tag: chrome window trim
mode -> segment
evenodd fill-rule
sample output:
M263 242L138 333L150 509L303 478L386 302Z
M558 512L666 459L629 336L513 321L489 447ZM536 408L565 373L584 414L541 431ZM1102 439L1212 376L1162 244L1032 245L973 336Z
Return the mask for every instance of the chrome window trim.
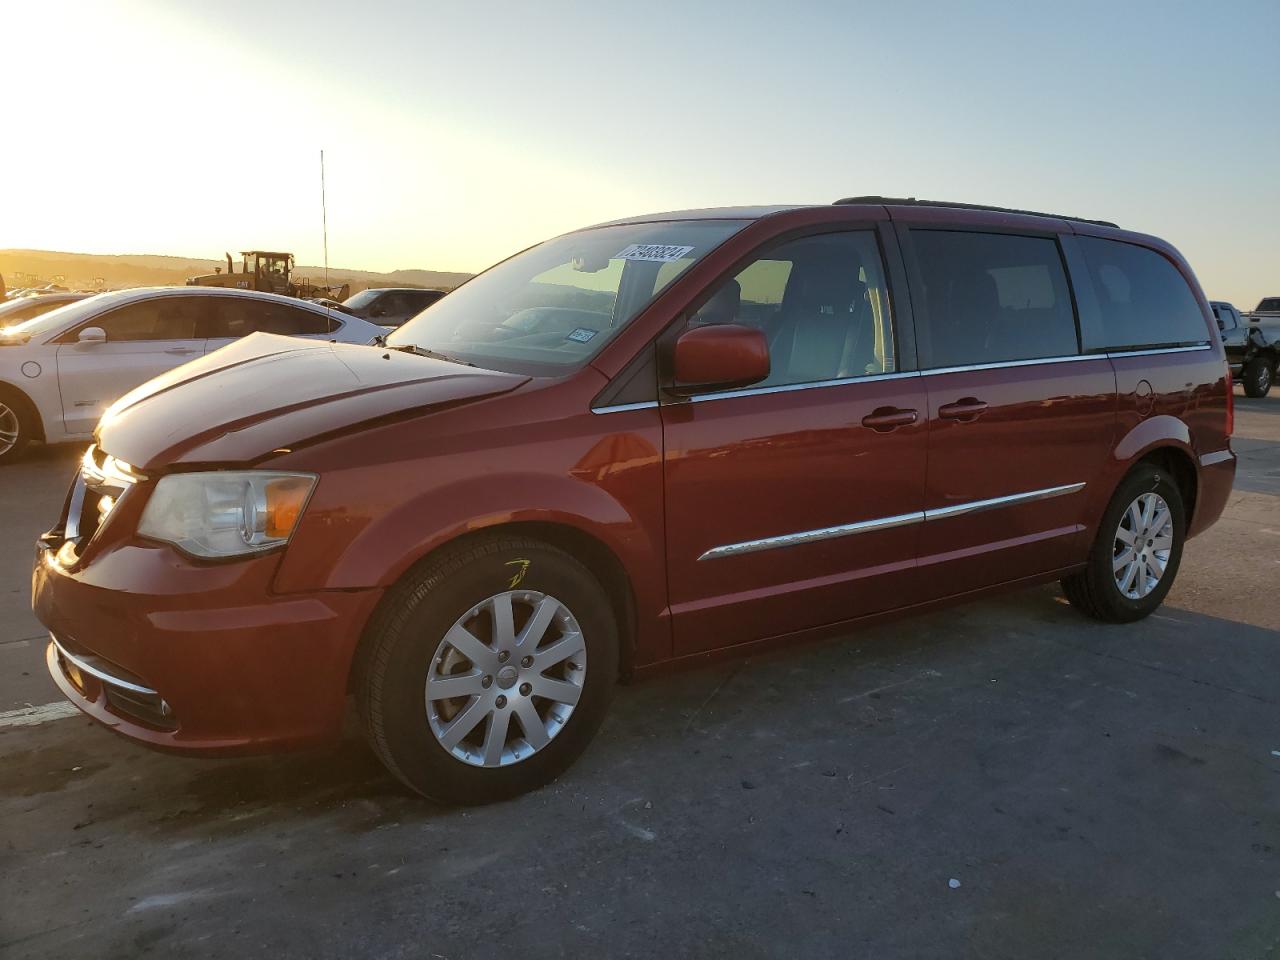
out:
M144 695L158 696L158 692L150 688L124 680L98 667L93 666L84 659L71 654L58 640L54 633L49 633L50 640L64 659L70 662L82 671L110 685Z
M687 398L689 402L701 402L713 400L782 393L860 383L886 381L920 376L920 371L900 371L890 373L874 374L800 383L746 388L694 395Z
M1110 351L1105 355L1111 358L1136 357L1189 352L1206 351L1212 348L1211 343L1206 342L1198 345L1131 350L1123 351Z
M1201 466L1211 466L1234 459L1235 455L1231 449L1227 448L1222 450L1201 455L1199 459Z
M632 403L611 405L590 408L593 414L607 414L637 410L646 409L657 408L659 405L657 401L646 401Z
M1052 357L990 362L927 369L920 372L925 376L931 376L962 372L1040 365L1101 359L1105 358L1106 354L1077 354Z
M1059 486L899 515L787 534L713 547L702 554L697 560L714 559L803 544L914 524L946 519L968 514L1072 494L1086 487L1085 481Z

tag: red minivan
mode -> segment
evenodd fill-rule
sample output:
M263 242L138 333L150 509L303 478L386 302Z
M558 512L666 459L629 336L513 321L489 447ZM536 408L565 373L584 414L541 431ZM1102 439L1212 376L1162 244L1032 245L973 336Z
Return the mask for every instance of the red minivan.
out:
M1231 382L1211 311L1186 261L1167 243L1096 221L960 204L860 197L825 206L700 210L632 218L559 236L500 262L371 347L314 343L258 333L147 383L111 407L78 471L58 525L40 539L33 577L33 608L51 633L47 665L66 697L111 729L152 746L208 755L289 749L336 738L352 693L374 751L413 790L451 802L483 802L527 791L562 773L597 731L618 678L669 661L850 629L859 620L1055 579L1080 611L1111 623L1151 614L1172 586L1185 540L1219 518L1233 481Z

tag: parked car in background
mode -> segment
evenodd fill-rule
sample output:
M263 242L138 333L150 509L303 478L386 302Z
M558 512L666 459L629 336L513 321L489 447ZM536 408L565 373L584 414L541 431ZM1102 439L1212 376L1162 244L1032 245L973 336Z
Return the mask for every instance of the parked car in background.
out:
M342 303L345 310L386 327L397 327L446 295L440 290L414 288L369 288L350 297Z
M1280 297L1264 297L1259 303L1248 315L1251 318L1280 320Z
M9 300L0 301L0 330L27 321L65 305L87 299L95 294L87 293L66 292L68 293L51 293L37 296L21 297Z
M1221 332L1227 359L1234 377L1239 380L1247 396L1254 398L1266 397L1273 385L1280 355L1280 311L1270 318L1266 313L1242 315L1231 303L1211 300L1210 304Z
M1132 622L1155 611L1174 582L1185 541L1217 521L1233 485L1232 400L1221 338L1189 265L1168 243L1099 222L960 205L858 198L823 207L721 209L638 217L562 235L502 261L370 348L254 336L153 381L116 402L101 423L55 526L41 539L33 576L33 609L51 633L47 666L63 693L91 717L144 744L205 755L280 750L336 739L352 692L371 745L392 773L418 792L453 802L495 801L546 783L572 763L600 726L619 676L722 649L845 631L867 618L1056 579L1080 612L1104 622Z
M32 440L50 443L89 439L102 413L117 398L147 380L255 331L362 344L386 330L360 319L284 296L231 289L164 287L108 292L74 302L0 330L0 463L15 459Z

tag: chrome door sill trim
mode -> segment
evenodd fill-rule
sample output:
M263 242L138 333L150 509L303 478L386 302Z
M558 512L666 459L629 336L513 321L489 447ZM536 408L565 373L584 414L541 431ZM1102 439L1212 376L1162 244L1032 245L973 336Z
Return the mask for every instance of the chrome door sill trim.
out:
M60 643L55 635L50 632L50 639L62 657L84 672L107 684L136 693L151 696L158 696L158 692L150 688L125 680L89 663L86 659L72 654Z
M1201 466L1211 466L1234 459L1235 455L1230 448L1218 451L1204 454L1199 457Z
M1084 481L1054 487L888 517L764 538L714 547L703 553L697 560L715 559L798 545L925 522L947 519L968 514L1067 495L1080 491L1087 485Z

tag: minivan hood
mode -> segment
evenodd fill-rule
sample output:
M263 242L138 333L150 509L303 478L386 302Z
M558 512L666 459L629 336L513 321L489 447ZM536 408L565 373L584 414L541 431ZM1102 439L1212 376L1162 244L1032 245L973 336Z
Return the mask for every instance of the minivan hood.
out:
M303 340L257 332L145 383L115 402L101 419L94 436L102 450L145 471L180 463L240 464L254 461L276 450L342 431L370 421L411 416L441 406L450 406L508 392L528 381L528 377L465 366L390 349Z

